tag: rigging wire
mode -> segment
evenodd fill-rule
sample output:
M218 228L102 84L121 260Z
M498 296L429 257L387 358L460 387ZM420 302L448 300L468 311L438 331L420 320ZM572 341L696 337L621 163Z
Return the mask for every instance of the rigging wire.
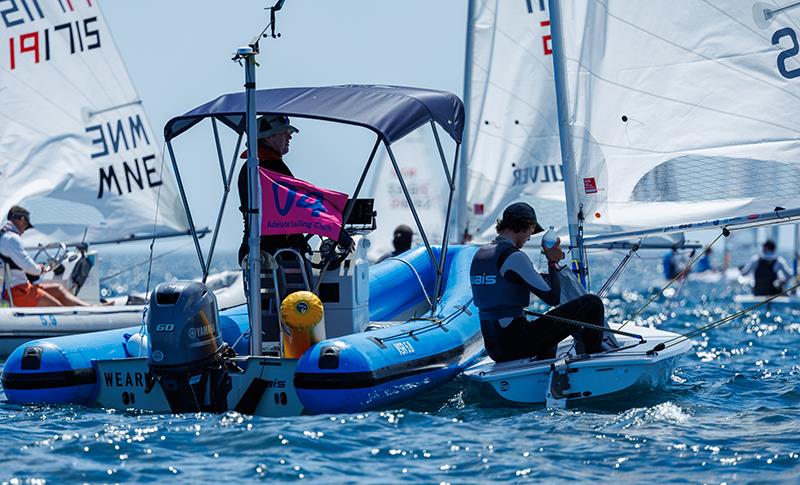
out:
M120 270L113 274L103 277L98 280L101 282L105 282L113 279L119 277L119 276L142 266L150 262L150 257L148 259L135 263L127 267ZM192 242L188 242L174 249L161 254L152 258L152 260L156 260L169 255L173 254L182 250L189 246Z
M730 231L724 227L720 234L696 256L689 263L680 273L673 278L662 288L657 292L640 308L629 317L619 328L622 328L633 320L639 315L652 303L668 288L676 281L686 275L690 269L721 237L729 235Z
M800 282L796 282L794 285L779 293L771 296L763 301L722 318L714 322L708 324L669 340L663 343L665 349L681 343L708 330L713 329L730 322L764 305L769 303L779 297L784 296L789 293L800 287Z
M153 235L149 247L149 255L147 276L146 283L146 294L149 294L152 269L154 258L154 244L156 239L157 223L159 214L161 189L164 184L160 184L157 190L156 207L153 224ZM164 158L164 155L166 147L166 143L165 141L161 151L161 159L160 176L163 181Z
M605 296L608 291L616 282L632 258L633 254L637 252L645 236L641 236L638 241L630 250L621 261L600 289L597 294L601 298Z

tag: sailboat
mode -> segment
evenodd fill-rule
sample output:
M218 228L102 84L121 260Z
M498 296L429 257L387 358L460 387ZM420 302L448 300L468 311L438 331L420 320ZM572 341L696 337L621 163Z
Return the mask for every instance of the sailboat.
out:
M796 3L785 8L761 4L698 2L677 6L672 2L654 1L633 9L629 3L609 1L567 2L549 1L561 147L573 265L582 282L589 282L585 248L589 244L692 230L712 230L724 234L744 228L797 221L800 204L795 188L800 180L797 134L792 122L800 87L791 81L800 71L792 53L796 46ZM469 378L490 383L499 395L518 402L569 402L663 384L677 358L690 347L688 338L641 335L650 345L663 337L672 343L627 356L638 364L628 368L628 380L585 379L585 374L600 375L605 363L613 370L624 351L593 355L586 359L567 355L559 362L480 363L466 372ZM626 230L586 236L583 230L590 227L626 227ZM629 325L624 330L635 333L648 331ZM521 383L528 386L526 391L518 391Z
M159 144L97 2L44 2L18 1L3 8L0 59L0 120L0 216L4 217L12 205L22 205L31 211L35 227L24 234L23 241L40 262L47 262L55 269L41 276L41 280L60 282L86 302L100 301L99 261L93 245L190 234L190 226L178 196L175 179L163 164ZM16 308L8 300L0 310L0 355L8 354L17 345L33 338L125 327L140 322L142 306L60 308Z

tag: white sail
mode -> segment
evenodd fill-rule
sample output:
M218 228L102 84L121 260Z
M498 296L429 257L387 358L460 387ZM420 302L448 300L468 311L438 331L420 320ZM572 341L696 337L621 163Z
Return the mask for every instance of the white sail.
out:
M499 0L472 0L470 12L465 80L468 115L467 140L465 144L467 168L467 231L485 239L494 235L494 224L503 209L513 201L524 200L533 204L543 225L563 226L565 222L563 206L565 200L560 157L549 20L544 0L513 1Z
M771 211L776 207L800 208L800 145L796 114L800 108L800 63L797 35L800 9L792 8L767 15L777 4L712 0L676 2L660 0L638 3L610 0L575 0L561 3L569 97L569 114L578 169L577 190L588 224L649 228Z
M97 0L17 0L5 3L0 11L0 24L3 29L0 40L0 196L0 215L4 216L11 205L20 204L30 209L36 229L25 233L27 243L58 241L68 242L124 239L134 235L186 231L188 226L170 170L162 162L159 144L97 4Z
M445 219L449 190L445 181L444 169L435 142L428 125L413 132L391 146L414 205L431 244L441 244L444 230L440 222ZM422 240L398 178L384 147L380 147L365 187L365 194L375 198L375 209L377 213L377 229L370 233L369 259L374 260L394 250L392 243L394 229L401 224L411 227L414 232L413 245L422 244ZM447 163L452 170L452 159Z

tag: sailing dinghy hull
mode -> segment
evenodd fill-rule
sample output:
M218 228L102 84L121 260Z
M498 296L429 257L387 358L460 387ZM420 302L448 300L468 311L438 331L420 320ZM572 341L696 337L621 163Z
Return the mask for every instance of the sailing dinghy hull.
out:
M141 323L143 306L82 307L32 307L0 308L0 356L7 356L23 343L36 339L94 332L105 330L125 328Z
M483 346L477 312L471 305L471 292L467 275L475 246L449 247L445 269L444 296L440 305L441 321L404 319L414 313L432 292L436 273L424 248L418 248L402 255L402 261L390 260L370 268L370 313L372 321L401 319L382 328L323 341L308 350L297 363L294 381L286 381L286 394L296 393L304 413L357 412L387 406L445 383L483 355ZM146 337L140 327L34 341L20 347L10 356L3 370L2 382L8 402L101 405L109 401L97 402L97 396L117 395L145 392L143 382L133 378L129 381L124 361L139 361L130 357L146 356ZM246 334L249 328L246 307L238 307L220 313L220 324L223 340L232 345L238 354L246 354L249 344ZM335 366L326 349L337 348ZM101 375L97 368L106 369L112 376ZM291 360L274 358L275 362Z
M649 356L647 352L658 344L676 338L676 334L646 327L626 326L625 331L642 335L647 342L624 350L587 356L571 356L560 362L554 359L540 361L528 359L498 363L487 357L465 371L465 376L473 381L489 385L501 399L522 404L543 404L547 402L547 396L551 380L552 365L568 379L568 387L563 391L567 397L562 401L565 405L618 395L629 396L636 393L651 392L662 388L670 382L672 373L681 355L691 348L691 341L686 341ZM637 340L627 337L616 336L622 348L635 344ZM572 345L571 337L560 344L558 355L567 353Z

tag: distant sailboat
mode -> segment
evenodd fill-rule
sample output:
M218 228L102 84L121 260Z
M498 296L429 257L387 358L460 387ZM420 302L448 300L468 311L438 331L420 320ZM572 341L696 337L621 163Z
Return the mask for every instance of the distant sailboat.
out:
M31 211L35 228L25 232L23 242L30 247L51 245L50 254L61 262L60 270L43 275L43 279L59 281L88 302L100 300L97 261L93 252L88 252L85 245L188 234L190 229L171 172L163 166L160 147L96 0L51 1L19 0L3 5L0 22L3 27L0 42L0 210L3 220L11 205L22 205ZM0 308L0 354L6 353L22 342L32 338L124 327L140 323L142 306L134 307L22 309ZM64 244L83 246L67 255Z
M0 16L4 24L0 54L0 119L0 214L4 215L13 204L24 204L32 211L37 227L25 234L24 240L33 244L54 242L91 243L188 232L188 225L170 171L162 169L159 142L152 129L96 0L48 1L20 0L9 3Z

